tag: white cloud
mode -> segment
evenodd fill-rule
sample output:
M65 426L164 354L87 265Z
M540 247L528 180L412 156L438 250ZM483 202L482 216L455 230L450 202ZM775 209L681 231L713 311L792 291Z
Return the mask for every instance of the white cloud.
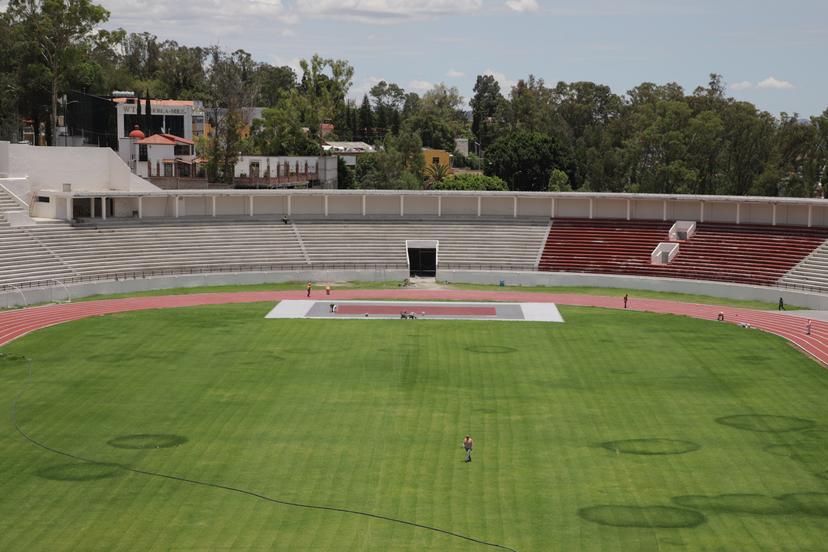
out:
M373 86L386 79L375 76L368 76L353 85L349 91L349 96L357 101L361 101L363 96L368 93Z
M501 89L501 93L508 96L508 94L511 89L516 83L516 81L507 78L504 73L499 72L488 69L483 72L483 75L489 75L495 78L495 79L499 84Z
M769 77L759 82L757 85L758 88L769 89L794 89L795 87L791 82L777 79L770 75Z
M194 44L203 45L213 43L223 44L230 37L249 37L266 33L270 38L274 34L273 29L296 23L298 19L294 10L282 0L239 0L232 2L217 0L200 0L196 2L171 2L167 0L99 0L102 6L110 11L110 19L105 28L122 27L131 32L149 31L164 39L172 39L184 44Z
M515 11L520 12L533 12L538 10L539 6L537 0L506 0L506 6Z
M729 89L736 91L751 89L753 86L750 81L742 81L734 83L729 85Z
M433 83L427 81L421 80L413 80L408 83L407 90L415 92L420 93L426 92L430 90L434 87Z
M447 72L447 77L452 78L461 78L465 76L465 74L466 73L452 69Z
M299 14L315 16L327 16L350 19L370 23L394 23L407 20L425 18L443 15L474 12L480 9L482 5L482 0L296 0L296 8Z

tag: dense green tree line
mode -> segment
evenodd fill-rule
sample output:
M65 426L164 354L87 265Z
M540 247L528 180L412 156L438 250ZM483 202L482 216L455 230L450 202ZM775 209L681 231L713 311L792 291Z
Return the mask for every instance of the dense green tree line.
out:
M504 183L509 189L796 196L821 195L818 184L828 178L828 111L803 122L795 113L775 116L727 96L721 75L712 75L708 83L688 93L676 84L643 83L622 95L593 82L556 83L553 87L530 75L505 92L491 75L478 76L470 102L471 114L457 89L440 84L420 95L385 80L375 84L359 101L349 99L355 69L346 61L315 55L301 63L299 71L258 62L246 51L225 52L214 46L186 46L145 33L102 30L110 14L90 0L10 0L0 22L0 139L15 139L23 118L45 124L52 137L61 97L71 89L104 96L115 90L129 90L152 97L202 100L215 132L199 144L200 153L208 157L211 178L228 176L238 153L278 155L320 154L322 139L359 140L375 144L382 151L362 157L356 169L340 168L349 186L387 188L456 187L494 189ZM468 138L473 152L468 159L456 154L457 164L477 168L500 180L448 178L443 168L425 167L419 151L423 146L453 151L455 138ZM254 120L252 106L266 108Z

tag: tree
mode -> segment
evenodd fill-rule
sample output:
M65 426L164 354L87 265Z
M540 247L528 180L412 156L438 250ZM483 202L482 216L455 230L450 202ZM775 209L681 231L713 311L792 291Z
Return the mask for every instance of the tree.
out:
M450 88L443 84L438 84L421 98L415 111L403 121L402 128L404 132L419 134L424 146L449 151L454 151L454 139L466 134L467 123L463 107L463 99L455 86Z
M337 164L338 186L339 189L351 189L355 187L354 170L348 167L343 157L337 157Z
M359 109L359 129L358 127L359 134L364 140L368 140L369 135L374 125L373 114L371 105L366 93L363 97L361 105Z
M318 155L322 152L320 145L303 126L298 111L293 107L292 102L289 100L280 105L265 109L261 118L253 122L253 140L259 154L276 156L285 155Z
M211 114L214 125L214 132L210 143L208 158L212 163L208 165L215 172L211 175L214 179L220 175L225 182L232 183L234 176L234 168L243 144L243 131L251 125L252 103L258 94L257 86L252 82L253 70L250 55L240 50L229 55L214 46L210 55L211 61L208 80L210 103L208 110Z
M261 64L256 67L253 79L259 91L256 105L260 107L274 107L294 90L297 86L296 79L296 75L293 69L287 66L278 67L267 64Z
M354 69L346 60L325 58L316 54L309 60L301 60L300 65L302 72L299 89L302 101L295 101L294 105L301 106L302 110L302 120L315 136L317 135L320 123L331 122L337 127L345 126L345 99L352 84Z
M20 61L20 42L17 38L14 26L6 13L0 13L0 51L4 52L4 56L0 56L0 140L18 141L18 104L21 87L19 83Z
M571 186L567 174L559 169L553 169L550 174L548 182L548 191L552 192L571 191Z
M473 173L462 173L452 175L432 184L430 189L435 190L456 190L479 191L508 191L507 185L501 178L494 176L489 176Z
M13 21L21 24L26 40L33 45L49 74L51 107L50 114L51 135L53 145L57 140L57 113L59 92L69 69L87 54L97 38L94 31L98 25L108 20L109 12L104 8L95 4L89 0L9 0L7 12Z
M496 116L502 109L505 100L500 91L500 85L492 75L478 75L474 89L474 95L470 102L472 110L472 132L480 144L491 144L498 129L494 126Z
M429 165L426 169L425 174L427 178L428 188L432 187L434 183L441 182L447 178L450 174L451 169L448 165L444 165L438 162L438 163Z
M359 156L357 163L356 177L358 187L368 189L421 189L423 183L422 179L423 161L419 137L415 134L403 134L398 137L387 136L382 151L376 153Z
M484 171L486 175L495 175L507 182L510 190L531 191L547 191L550 173L555 169L565 168L568 164L561 147L553 137L541 133L524 130L516 130L507 133L497 139L486 151Z
M161 84L164 96L172 98L208 99L208 86L205 66L210 52L209 48L179 46L175 41L165 41L161 46L161 51L158 63L157 77Z

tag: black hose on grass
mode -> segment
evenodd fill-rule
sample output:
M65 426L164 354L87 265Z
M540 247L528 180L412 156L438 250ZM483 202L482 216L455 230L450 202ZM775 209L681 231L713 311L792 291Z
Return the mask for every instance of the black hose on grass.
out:
M308 509L337 512L372 518L431 531L486 546L514 552L519 552L508 546L487 541L455 532L415 522L378 514L345 508L309 504L284 500L272 497L237 487L191 479L179 476L139 469L120 464L116 464L120 468L129 472L223 490L249 496L269 502L282 505ZM30 358L23 357L27 363L27 378L25 383L18 391L12 404L11 420L14 427L20 435L32 444L46 451L88 464L100 464L100 462L51 447L35 439L26 433L20 426L17 419L17 405L24 392L30 387L32 379L32 362Z

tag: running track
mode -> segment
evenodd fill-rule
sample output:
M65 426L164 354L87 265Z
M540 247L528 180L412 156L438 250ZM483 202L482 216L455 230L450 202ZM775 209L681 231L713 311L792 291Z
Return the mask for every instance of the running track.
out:
M286 299L306 299L304 291L246 292L160 296L104 300L65 304L57 304L0 312L0 346L38 329L92 316L140 310L235 303L270 302ZM682 315L715 321L719 312L723 312L727 323L747 322L753 327L781 336L800 348L823 364L828 366L828 322L813 320L811 336L805 335L805 319L779 312L651 299L639 299L632 297L629 302L629 310ZM383 290L335 290L329 298L319 291L310 298L321 300L374 299L492 301L527 302L552 302L562 305L620 308L624 305L620 297L509 291L387 289Z

